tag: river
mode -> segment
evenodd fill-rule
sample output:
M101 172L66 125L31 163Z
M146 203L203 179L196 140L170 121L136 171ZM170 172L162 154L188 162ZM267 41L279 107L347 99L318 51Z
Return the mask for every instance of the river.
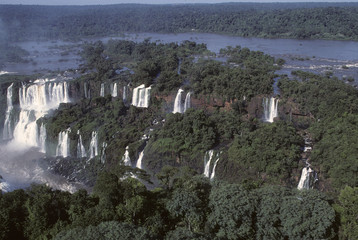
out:
M148 38L152 41L164 43L175 42L179 43L185 40L194 41L198 43L205 43L210 51L218 53L220 49L229 46L237 46L246 47L252 50L262 51L275 57L284 59L286 63L281 70L276 73L281 74L286 74L290 76L291 70L299 70L308 71L321 74L330 71L336 76L340 78L345 77L345 78L352 77L357 81L351 84L358 84L358 42L348 41L312 40L248 38L233 36L192 32L194 33L167 34L151 33L127 34L120 37L109 37L93 39L85 39L85 41L90 41L101 40L105 42L111 39L121 39L130 40L138 42ZM31 74L31 73L72 69L76 69L82 63L79 56L80 46L84 41L79 42L48 41L44 42L25 42L19 43L19 46L30 52L29 63L12 64L8 64L0 70L8 72L16 72L22 74Z

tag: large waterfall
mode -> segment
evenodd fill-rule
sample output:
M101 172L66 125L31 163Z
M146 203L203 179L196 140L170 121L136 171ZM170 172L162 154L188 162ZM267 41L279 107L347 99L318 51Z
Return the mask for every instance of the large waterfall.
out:
M69 127L68 129L59 133L57 149L56 150L56 156L61 156L66 157L70 156L70 142L68 134L72 131L71 130Z
M142 169L143 169L142 162L144 155L144 150L141 152L140 152L136 165L137 168Z
M39 139L38 131L37 120L42 117L50 110L58 108L59 104L70 102L68 92L67 82L54 82L54 80L40 79L30 84L24 85L19 90L19 96L20 110L19 119L14 129L13 133L15 142L21 144L22 146L39 147L38 137Z
M78 137L77 152L77 158L83 158L87 157L86 151L84 145L83 146L82 135L81 137L80 132L78 129L77 133Z
M127 145L124 156L122 158L123 161L125 166L132 166L130 157L129 156L129 148Z
M112 91L111 96L113 97L117 97L118 95L117 83L114 83L112 87Z
M310 187L310 174L314 172L309 166L303 167L301 177L299 183L297 187L297 189L309 189Z
M271 124L278 115L278 102L279 100L272 97L270 98L263 98L264 117L263 121L264 120L266 122L270 122Z
M13 86L13 82L7 89L7 110L6 110L4 126L3 131L3 140L12 139L13 135L13 130L11 120L11 115L13 108L12 100Z
M190 107L191 109L191 94L192 93L188 92L185 99L184 106L184 112L188 110Z
M173 113L183 113L184 111L184 109L182 103L182 93L185 91L181 89L179 89L176 96L174 103L174 106Z
M93 130L91 139L90 144L90 159L91 159L98 155L98 138L97 133L98 132L94 131Z
M104 97L104 83L101 83L100 94L101 97Z
M145 88L145 85L143 84L133 89L132 104L134 106L139 107L146 108L149 106L150 94L151 87Z

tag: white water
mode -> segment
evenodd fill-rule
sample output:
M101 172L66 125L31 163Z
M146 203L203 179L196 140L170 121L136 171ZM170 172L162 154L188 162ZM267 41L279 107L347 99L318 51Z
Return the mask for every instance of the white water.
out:
M70 141L68 135L71 131L71 130L69 127L68 129L59 133L57 149L56 150L56 156L61 156L66 157L70 156Z
M101 97L104 97L104 83L101 83L100 94Z
M178 90L174 103L174 106L173 113L183 113L184 111L183 112L182 97L182 93L185 91L181 89Z
M136 165L137 168L142 169L143 169L142 162L144 154L144 150L141 152L140 152Z
M6 110L4 126L3 131L3 139L5 140L14 138L13 137L13 130L10 118L13 108L12 100L13 86L13 82L7 89L7 110Z
M40 148L40 152L45 153L46 153L46 144L47 134L45 125L42 123L40 127L40 132L38 140L39 148Z
M184 106L184 112L188 110L190 107L191 109L191 94L192 93L188 92L185 99Z
M129 147L127 145L126 150L124 156L122 158L123 161L125 166L132 166L130 157L129 156L129 150L128 152Z
M219 157L215 162L213 167L212 172L210 176L210 180L213 180L215 177L215 173L217 164L219 160Z
M150 93L151 87L145 88L145 85L143 84L133 89L132 104L134 106L144 108L148 108L149 104L150 97Z
M125 102L127 101L127 86L123 86L123 99L122 97L124 103Z
M214 151L213 150L209 150L209 151L205 153L204 162L204 175L209 178L210 178L210 165L213 155ZM208 155L208 160L207 158Z
M115 83L114 82L112 91L111 96L113 97L117 97L118 95L117 83Z
M36 123L37 120L45 115L50 110L58 108L59 104L70 102L68 94L68 89L67 82L54 82L55 79L50 80L46 79L39 79L33 83L25 85L25 83L19 90L19 96L20 110L19 119L14 129L14 141L22 146L33 147L39 147L38 136L38 127Z
M274 120L274 118L278 117L278 102L279 100L272 97L270 99L268 98L263 98L264 117L264 121L272 123Z
M106 159L106 157L105 153L106 147L109 145L105 142L103 142L102 147L101 154L101 158L100 159L102 164L104 164Z
M80 132L78 129L77 133L78 137L77 152L77 158L83 158L87 157L86 151L84 145L83 146L82 135L81 137Z
M98 138L97 133L98 132L94 131L93 130L91 139L90 144L90 159L91 159L98 155Z
M299 183L297 187L297 189L301 190L302 189L309 189L310 187L310 173L314 172L309 166L302 168L302 172L301 177Z

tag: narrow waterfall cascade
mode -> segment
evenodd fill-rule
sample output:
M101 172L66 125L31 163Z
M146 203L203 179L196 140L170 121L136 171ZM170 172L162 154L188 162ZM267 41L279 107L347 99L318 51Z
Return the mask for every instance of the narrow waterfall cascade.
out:
M98 132L94 131L93 130L91 139L90 144L90 159L91 159L98 155L98 138L97 133Z
M46 153L46 144L47 134L45 125L42 123L40 127L40 131L38 139L38 143L40 150L40 152L45 153Z
M122 99L125 104L127 100L127 86L123 86L123 95Z
M210 164L213 157L214 152L213 150L209 150L209 151L205 153L204 162L204 175L209 178L210 178Z
M148 108L150 99L150 93L151 87L145 88L145 85L143 84L133 89L132 104L134 106L144 108Z
M66 157L70 156L70 141L68 135L71 131L71 130L69 127L68 129L59 133L57 149L56 150L56 156L59 156Z
M112 89L113 87L111 95L113 97L117 97L118 96L118 92L117 83L114 83Z
M88 93L88 85L86 81L84 84L84 96L86 99L89 98Z
M104 164L106 159L106 157L105 153L106 147L109 145L105 142L103 142L102 147L101 154L101 158L100 159L102 164Z
M62 103L66 103L70 102L67 82L64 81L60 82L56 82L55 79L50 80L46 79L39 79L30 84L23 84L23 86L19 88L19 96L20 110L19 119L13 131L14 141L22 146L35 147L39 147L38 138L38 127L36 121L53 109L56 109Z
M101 97L104 97L104 83L101 83L100 94Z
M3 131L3 140L13 139L13 130L12 126L11 119L10 119L13 108L12 100L13 90L13 82L7 89L7 109L5 115L5 119Z
M184 112L186 112L190 107L191 109L191 94L192 93L188 92L185 99L184 106Z
M142 162L144 155L144 150L141 152L140 152L136 165L137 168L142 169L143 169Z
M315 172L314 171L314 170L310 168L310 166L308 165L302 169L302 172L301 177L299 183L297 187L297 189L301 190L302 189L310 189L311 186L310 181L310 174Z
M279 99L276 99L272 97L270 98L263 98L264 117L263 121L268 122L272 123L274 120L274 118L278 117L278 105Z
M122 158L123 161L125 166L132 166L130 157L129 156L129 148L127 145L125 153Z
M173 113L182 113L184 112L184 108L182 104L182 93L185 91L181 89L179 89L176 96L174 103L174 106Z
M181 65L182 61L180 60L179 59L178 65L178 69L177 74L180 75L181 73Z
M83 158L87 157L86 151L84 146L83 144L82 137L79 130L77 132L78 137L77 152L77 158Z
M213 180L215 177L215 173L217 164L219 160L219 157L215 162L210 176L210 180Z

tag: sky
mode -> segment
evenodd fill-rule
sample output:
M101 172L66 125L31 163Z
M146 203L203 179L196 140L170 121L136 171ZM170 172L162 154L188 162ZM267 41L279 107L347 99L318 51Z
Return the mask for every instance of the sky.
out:
M38 5L99 5L108 4L131 3L154 4L167 4L188 3L209 3L232 2L358 2L358 0L180 0L131 0L133 1L127 0L1 0L1 4L15 4Z

